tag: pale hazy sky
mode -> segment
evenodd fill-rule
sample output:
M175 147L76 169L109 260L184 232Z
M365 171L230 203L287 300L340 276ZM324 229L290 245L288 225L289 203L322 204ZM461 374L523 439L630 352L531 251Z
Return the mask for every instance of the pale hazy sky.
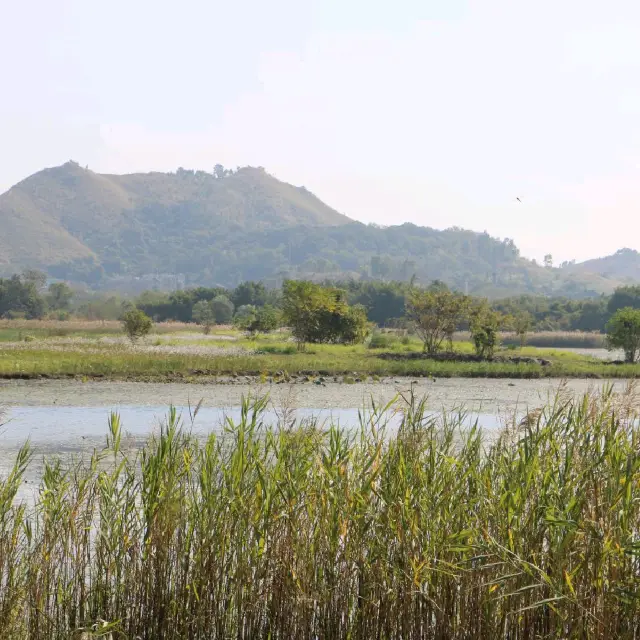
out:
M0 187L2 191L37 170L73 159L95 171L116 173L183 168L212 169L213 165L260 165L283 180L308 187L329 204L355 219L389 225L409 221L438 228L459 226L515 239L525 255L538 258L551 251L556 261L607 254L623 246L640 249L640 8L639 0L384 0L181 0L0 0Z

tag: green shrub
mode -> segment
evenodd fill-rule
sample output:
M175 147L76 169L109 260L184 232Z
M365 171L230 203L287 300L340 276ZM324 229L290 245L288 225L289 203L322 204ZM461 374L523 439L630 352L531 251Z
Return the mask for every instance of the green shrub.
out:
M293 345L265 345L256 350L256 354L268 354L289 355L297 353L298 349Z
M138 309L133 309L124 313L122 317L122 323L124 331L132 343L139 339L149 334L152 328L153 324L150 318L145 313Z
M368 348L373 349L388 349L398 344L398 340L396 336L392 334L386 334L382 332L376 331L371 336L368 344Z

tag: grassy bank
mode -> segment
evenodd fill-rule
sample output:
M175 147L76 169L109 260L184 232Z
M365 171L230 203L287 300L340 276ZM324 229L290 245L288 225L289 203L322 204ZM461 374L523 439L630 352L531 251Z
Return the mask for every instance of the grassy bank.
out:
M96 452L90 462L66 466L47 461L33 510L14 501L30 457L26 446L0 488L0 637L10 640L70 638L93 631L121 638L253 639L258 638L446 638L472 640L490 638L634 638L640 621L639 501L634 497L640 487L639 428L633 420L632 398L607 395L574 401L558 397L533 421L487 444L477 430L463 431L454 415L438 421L426 416L425 407L415 400L364 415L359 433L347 433L335 427L322 432L311 425L264 425L261 416L263 402L245 403L242 420L204 442L191 439L172 412L162 432L137 453L120 449L122 428L116 415L112 417L105 451ZM394 411L403 416L398 432L384 426Z
M640 376L640 365L611 365L582 356L558 352L524 349L524 354L548 359L551 364L544 366L538 363L434 361L429 359L397 360L383 359L384 351L368 350L361 347L318 347L307 353L272 350L262 352L237 350L230 354L224 347L198 349L194 353L151 348L147 350L109 347L88 349L82 346L58 349L35 346L0 349L0 378L67 377L102 377L116 379L195 379L205 376L249 375L264 378L280 375L348 376L354 378L365 376L468 377L522 378L563 377L627 378Z
M251 339L230 328L215 328L211 335L194 332L195 326L170 323L155 326L155 334L134 346L123 338L117 324L87 323L35 323L18 325L0 327L0 374L0 378L68 377L155 380L181 379L195 381L212 377L249 375L265 381L271 377L284 375L327 376L354 379L375 376L536 378L543 377L578 377L615 378L640 376L640 365L612 365L584 355L529 346L522 349L507 348L500 352L498 360L481 362L443 361L421 358L409 359L422 352L422 344L415 338L376 333L367 345L308 345L306 351L299 352L285 331ZM455 351L460 354L470 354L474 350L469 342L455 341ZM542 364L535 359L544 359L548 364ZM512 358L525 359L519 362Z

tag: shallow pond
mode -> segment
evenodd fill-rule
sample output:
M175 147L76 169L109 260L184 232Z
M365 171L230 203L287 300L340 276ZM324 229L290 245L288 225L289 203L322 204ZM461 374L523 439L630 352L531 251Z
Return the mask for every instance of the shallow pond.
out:
M397 378L381 383L347 385L330 383L323 387L312 384L235 384L231 385L56 381L5 381L0 383L0 405L5 411L0 430L0 476L5 474L13 463L17 449L29 438L35 454L18 497L31 500L42 475L44 458L55 456L87 458L95 448L105 445L109 415L116 410L120 415L126 446L138 447L165 419L170 405L176 406L185 425L197 436L205 436L212 431L220 431L226 416L237 421L243 396L269 394L269 407L264 421L277 423L285 411L299 419L314 417L322 423L338 422L345 427L356 427L359 422L358 410L370 408L372 401L382 406L400 394L406 398L413 392L418 398L426 397L429 411L435 413L465 409L467 425L476 420L489 436L517 416L542 405L559 390L559 380L446 379L434 380ZM576 395L603 388L603 383L584 380L570 380L565 387ZM190 412L202 400L202 406L193 422L190 417ZM614 388L623 390L627 381L615 381Z
M0 435L0 442L4 449L14 449L29 437L36 448L67 450L96 444L96 440L104 441L110 411L117 411L121 417L123 430L138 438L148 435L166 415L170 404L178 407L184 422L191 424L189 410L202 401L202 407L192 426L195 433L202 434L220 428L226 416L237 419L243 396L269 394L270 406L266 420L276 421L283 410L295 411L297 418L317 417L321 422L334 421L346 426L358 424L358 409L371 407L371 401L384 405L400 393L407 398L411 392L427 399L429 409L434 412L457 410L463 408L485 428L496 428L514 415L543 404L556 393L561 384L556 380L450 379L416 380L398 378L384 383L356 384L301 385L237 384L231 385L56 381L21 381L0 383L0 405L6 409L5 424ZM602 388L603 384L585 380L570 380L565 385L572 392L580 394L592 389ZM621 390L627 382L618 380L614 386Z

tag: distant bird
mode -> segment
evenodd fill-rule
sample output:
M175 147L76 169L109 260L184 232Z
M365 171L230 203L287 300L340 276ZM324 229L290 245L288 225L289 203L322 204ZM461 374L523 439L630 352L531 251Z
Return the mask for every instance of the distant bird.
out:
M521 199L518 197L517 196L516 200L521 203L522 203Z

